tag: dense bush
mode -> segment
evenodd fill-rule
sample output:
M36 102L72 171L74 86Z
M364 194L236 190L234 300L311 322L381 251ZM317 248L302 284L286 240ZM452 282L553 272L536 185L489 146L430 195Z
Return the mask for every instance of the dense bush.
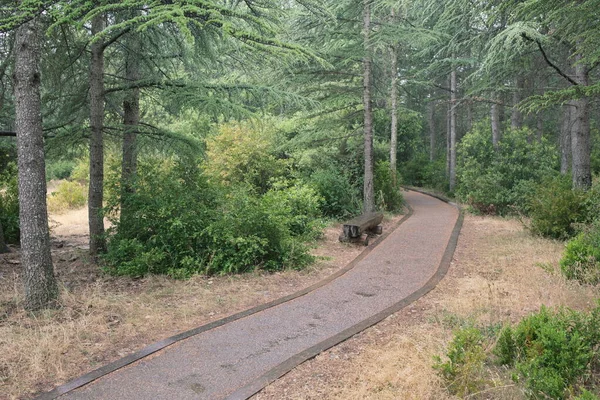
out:
M324 216L338 218L343 218L360 213L361 205L358 191L350 182L348 176L336 169L332 168L321 169L311 174L309 180L323 198L321 209Z
M589 312L579 312L563 308L551 311L544 307L538 312L525 318L515 326L506 326L498 331L497 327L477 328L470 326L456 331L448 347L445 362L439 357L435 357L434 367L445 380L451 393L460 396L486 391L486 387L493 382L495 387L499 384L498 379L503 374L498 374L498 364L517 384L522 385L527 396L532 399L597 399L591 392L598 388L600 374L600 305Z
M377 205L380 210L391 211L398 211L402 208L404 201L399 183L399 176L396 182L394 181L390 167L390 163L387 161L380 161L375 165L374 178L374 189Z
M114 225L109 240L108 251L104 259L109 272L124 275L142 276L148 273L166 273L174 277L186 277L194 273L218 274L243 272L258 268L273 270L288 267L302 267L312 260L306 242L317 237L320 227L318 220L321 199L313 189L299 183L274 182L265 195L258 196L253 189L241 184L223 187L207 181L192 162L159 161L141 162L135 192L127 196L128 218L119 221L117 201L113 200L109 207ZM115 182L114 192L119 193Z
M541 182L543 178L554 174L557 166L557 157L555 151L546 140L529 142L527 138L532 135L527 129L515 130L507 130L496 148L491 143L491 129L488 121L484 121L478 125L462 139L458 147L457 170L457 183L456 194L463 201L479 212L495 214L505 214L510 212L515 208L521 212L526 204L526 200L534 183Z
M206 160L204 172L212 182L226 185L247 184L256 189L258 193L264 193L268 190L273 179L284 177L287 171L287 160L276 157L274 148L275 134L273 129L257 122L233 123L225 124L220 127L218 134L211 137L207 140Z
M46 165L46 180L58 180L67 179L71 177L71 175L77 164L77 161L65 160L60 160L53 162L48 162Z
M17 169L15 163L9 162L0 174L0 221L3 228L5 241L8 243L18 243L20 239L19 218L18 184L17 181Z
M446 161L444 157L437 158L433 161L429 161L429 155L424 153L418 153L410 160L401 164L400 169L402 172L403 183L412 186L422 187L444 191L448 191L448 179L446 175Z
M563 274L569 279L574 279L583 283L592 284L600 283L600 220L598 220L586 228L576 237L568 242L560 264Z
M474 327L468 327L456 331L453 339L448 347L447 357L447 361L443 362L438 356L434 365L434 369L438 370L443 379L447 382L449 391L454 395L465 396L480 391L484 383L484 365L486 358L486 354L484 350L484 337L481 331Z
M524 319L515 328L507 327L500 334L495 351L503 365L513 366L529 392L531 398L542 398L563 399L578 392L582 392L593 371L597 372L600 340L600 308L596 308L589 313L582 313L566 309L562 309L552 312L543 307L539 312Z
M54 192L48 197L48 210L55 212L62 212L71 209L75 209L83 207L87 201L87 188L77 182L65 181L60 183Z
M560 239L566 239L572 236L576 233L575 223L584 222L588 217L588 197L584 191L572 190L572 185L570 177L558 175L554 177L545 179L540 184L536 185L529 196L527 210L526 210L531 218L530 228L532 233L548 237Z

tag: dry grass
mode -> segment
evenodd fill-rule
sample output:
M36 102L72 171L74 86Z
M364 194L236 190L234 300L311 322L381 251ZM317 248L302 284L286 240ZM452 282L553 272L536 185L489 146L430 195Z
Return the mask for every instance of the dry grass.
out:
M599 293L597 288L579 285L564 279L559 273L558 262L564 247L563 243L530 236L517 221L486 217L466 216L464 225L452 265L448 274L438 287L412 305L375 326L303 364L255 396L256 400L299 399L453 399L432 367L434 356L444 354L446 346L452 338L453 329L466 321L474 321L479 324L490 325L517 321L536 310L543 304L551 307L563 305L582 310L592 307ZM468 398L483 399L524 399L522 392L502 375L502 371L489 370L492 389Z
M318 281L344 266L363 250L363 246L338 243L339 226L326 229L325 238L314 252L323 259L315 265L303 271L286 271L270 274L258 272L251 274L210 278L198 276L186 281L175 281L165 277L153 276L142 279L117 278L104 276L88 260L85 251L63 242L56 243L53 252L55 269L61 286L60 308L37 314L26 313L21 307L23 297L18 252L0 256L0 384L0 399L25 399L131 353L153 342L211 321L284 296ZM62 222L62 227L69 233L68 215L58 217ZM388 227L401 217L397 217L392 221L387 221Z

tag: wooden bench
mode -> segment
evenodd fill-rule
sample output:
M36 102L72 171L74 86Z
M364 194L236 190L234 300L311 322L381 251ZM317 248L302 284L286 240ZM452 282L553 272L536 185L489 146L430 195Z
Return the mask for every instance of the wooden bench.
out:
M382 226L380 225L383 219L383 213L372 212L361 215L343 224L343 231L339 237L340 242L352 242L361 241L363 233L368 234L364 242L367 246L369 242L369 235L382 234Z

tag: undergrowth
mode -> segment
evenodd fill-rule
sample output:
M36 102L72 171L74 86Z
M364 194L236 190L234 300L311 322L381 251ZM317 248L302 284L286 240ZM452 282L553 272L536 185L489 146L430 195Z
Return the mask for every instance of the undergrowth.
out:
M553 311L543 307L537 312L525 318L515 326L508 325L496 334L492 331L474 327L465 327L455 332L454 339L450 342L444 362L437 356L434 366L447 384L448 389L453 395L464 396L471 395L485 389L492 382L486 378L492 375L490 371L497 366L508 369L508 374L516 384L522 387L528 398L535 399L599 399L594 393L599 389L600 357L600 305L589 312L580 312L565 308L561 308Z

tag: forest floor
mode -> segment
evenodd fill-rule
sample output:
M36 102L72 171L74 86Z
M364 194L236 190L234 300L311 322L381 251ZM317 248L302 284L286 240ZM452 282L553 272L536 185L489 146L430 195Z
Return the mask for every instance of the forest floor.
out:
M53 260L62 291L59 308L36 314L25 313L20 306L23 298L18 250L0 257L0 361L0 399L26 399L135 351L153 342L211 321L294 292L328 276L346 265L365 248L360 245L341 244L338 240L339 226L328 227L314 254L320 257L316 264L304 271L258 272L238 276L208 277L197 276L185 281L174 281L165 277L152 276L141 279L105 276L87 257L87 211L83 209L52 216ZM410 306L371 328L303 364L255 396L255 400L308 399L451 399L432 367L434 356L443 354L455 328L468 320L487 325L517 321L542 305L553 306L565 305L577 309L591 308L599 294L599 289L568 282L559 274L558 261L564 248L564 243L530 236L520 223L514 220L466 215L464 224L451 268L437 288ZM506 385L485 394L484 398L503 399L522 399L523 395L516 386ZM387 229L398 220L398 216L385 222Z

